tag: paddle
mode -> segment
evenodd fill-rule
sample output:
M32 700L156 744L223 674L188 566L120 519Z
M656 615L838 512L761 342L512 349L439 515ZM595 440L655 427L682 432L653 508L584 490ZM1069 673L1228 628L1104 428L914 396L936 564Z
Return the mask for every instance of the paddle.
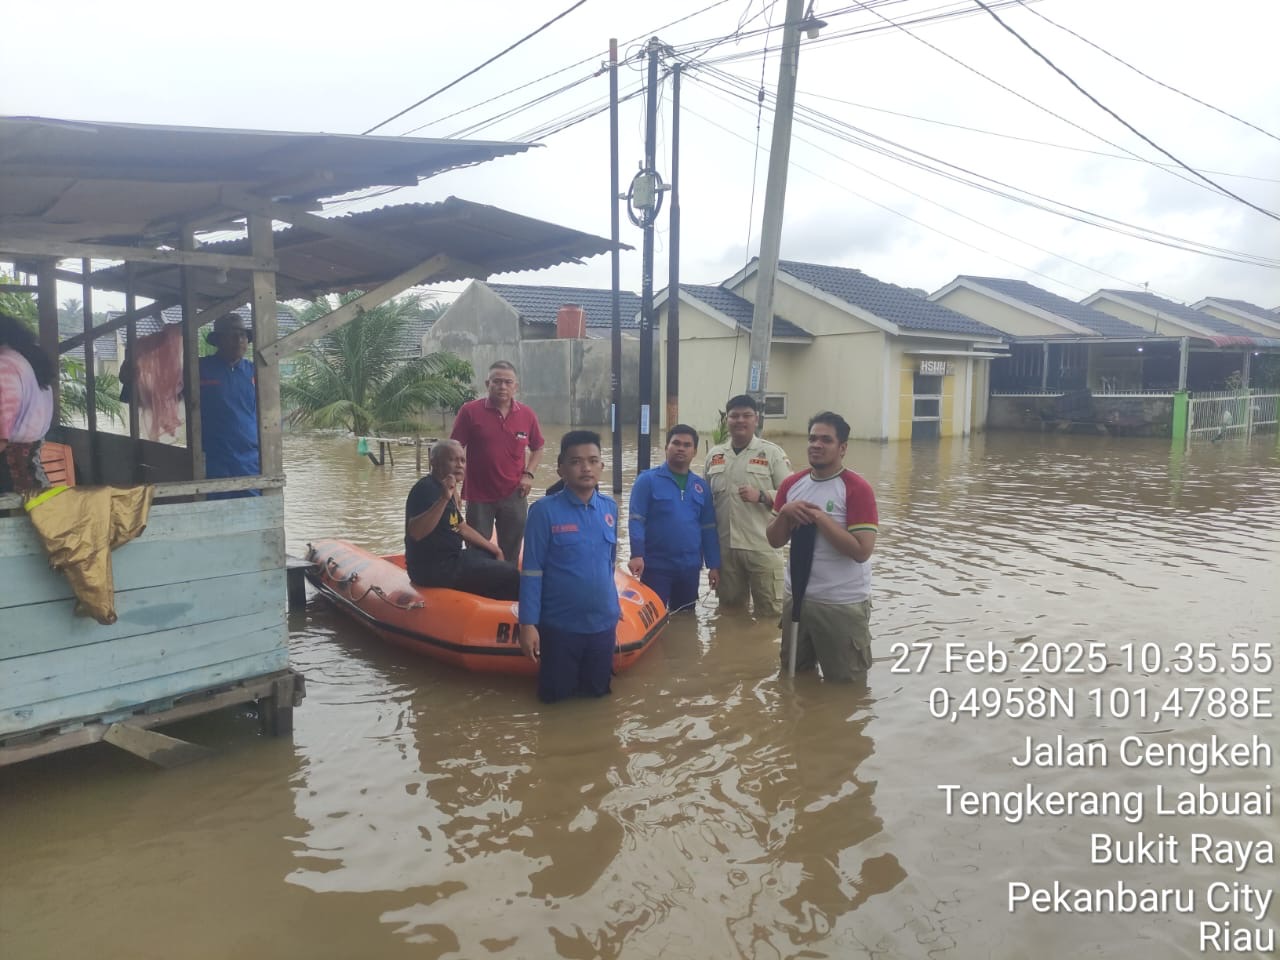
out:
M794 677L796 672L798 640L798 630L801 614L801 608L810 577L817 537L817 526L811 523L797 527L792 533L789 563L790 571L792 602L792 613L789 628L790 641L789 664L789 676Z

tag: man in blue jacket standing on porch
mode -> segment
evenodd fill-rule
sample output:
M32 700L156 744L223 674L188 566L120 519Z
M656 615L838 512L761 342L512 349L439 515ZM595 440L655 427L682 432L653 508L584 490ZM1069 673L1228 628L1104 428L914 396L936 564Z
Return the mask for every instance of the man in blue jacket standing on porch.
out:
M628 524L631 552L628 569L658 594L670 612L691 606L697 602L700 573L705 562L711 588L717 588L720 568L720 550L713 499L707 482L689 469L698 448L698 433L686 424L676 424L668 432L665 463L639 475L632 489Z

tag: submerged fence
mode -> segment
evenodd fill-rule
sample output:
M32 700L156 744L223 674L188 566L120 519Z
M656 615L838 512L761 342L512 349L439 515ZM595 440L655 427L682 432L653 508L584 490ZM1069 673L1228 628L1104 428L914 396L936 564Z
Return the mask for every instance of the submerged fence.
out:
M1188 445L1194 442L1233 440L1248 440L1256 434L1275 434L1280 426L1280 393L1272 392L1264 393L1242 390L1211 393L1200 393L1188 399L1187 438Z

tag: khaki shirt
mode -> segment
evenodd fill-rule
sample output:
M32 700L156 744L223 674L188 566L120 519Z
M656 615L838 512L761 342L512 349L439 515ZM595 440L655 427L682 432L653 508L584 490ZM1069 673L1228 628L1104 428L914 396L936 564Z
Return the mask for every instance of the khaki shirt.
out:
M755 436L741 453L735 453L731 441L713 447L709 452L704 471L713 493L718 531L722 549L737 549L777 552L768 542L765 531L773 515L772 510L759 503L744 501L738 494L739 485L749 485L764 491L771 501L782 481L793 471L789 460L779 445Z

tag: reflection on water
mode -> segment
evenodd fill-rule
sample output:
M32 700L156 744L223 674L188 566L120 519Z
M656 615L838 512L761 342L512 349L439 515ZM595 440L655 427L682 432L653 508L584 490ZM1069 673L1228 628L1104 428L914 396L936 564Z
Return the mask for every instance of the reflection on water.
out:
M1185 456L1158 442L1051 436L998 435L929 445L853 444L847 461L876 486L883 521L876 562L876 669L864 688L777 677L777 626L717 610L713 598L675 620L654 650L615 682L612 698L541 707L528 680L469 676L387 647L317 602L291 619L293 664L309 678L292 743L259 739L246 712L191 721L176 732L219 748L215 760L160 774L103 746L38 761L0 772L0 945L5 956L183 957L842 957L1195 956L1189 918L1009 915L1003 897L1009 880L1097 885L1117 878L1086 862L1090 829L1133 835L1125 824L1043 819L1014 826L991 818L943 816L938 783L1011 791L1029 779L1008 762L1026 736L1169 736L1134 720L984 720L952 724L927 718L930 689L960 693L973 677L888 672L891 642L956 641L1013 652L1015 641L1270 641L1280 620L1275 593L1262 590L1280 558L1280 461L1273 446L1217 446ZM375 468L344 439L289 436L286 522L290 553L303 554L308 539L339 534L378 551L400 550L404 497L416 476L407 447L394 467ZM1088 770L1117 790L1183 782L1177 771ZM1264 784L1266 770L1217 770L1218 789ZM1256 720L1199 721L1196 736L1258 730ZM1136 866L1119 875L1131 883L1170 885L1166 868ZM1082 773L1049 769L1035 774L1038 786L1067 790ZM1115 675L1108 683L1167 691L1173 678ZM1227 838L1257 838L1258 820L1213 824ZM1196 867L1195 885L1240 878L1227 867ZM1071 689L1078 678L1017 676L1000 679ZM804 462L803 444L787 443L793 462ZM539 487L555 479L544 464Z

